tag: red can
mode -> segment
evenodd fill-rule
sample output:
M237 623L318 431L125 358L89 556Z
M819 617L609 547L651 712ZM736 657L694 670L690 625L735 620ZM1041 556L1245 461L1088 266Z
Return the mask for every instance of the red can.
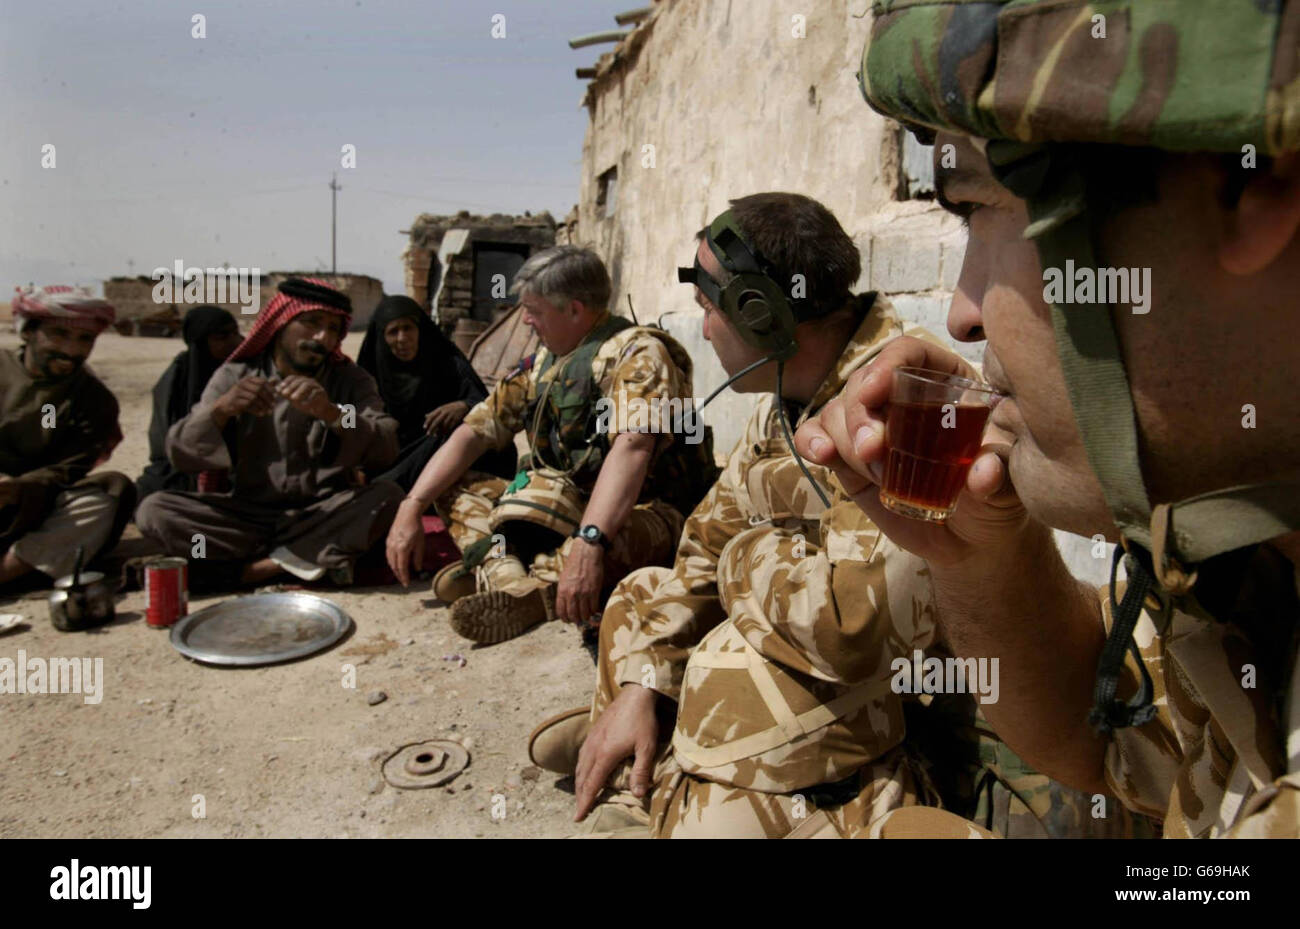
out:
M229 472L225 470L205 470L198 473L197 490L203 493L224 493L230 491L229 478Z
M148 626L163 628L173 624L188 612L188 590L187 561L182 558L169 557L157 559L145 565L146 619Z

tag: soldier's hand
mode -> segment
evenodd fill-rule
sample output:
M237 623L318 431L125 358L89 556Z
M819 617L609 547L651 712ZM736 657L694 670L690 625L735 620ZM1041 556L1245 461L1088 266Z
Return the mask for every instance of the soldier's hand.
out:
M470 408L468 404L462 401L453 401L438 407L427 414L424 421L424 428L427 435L442 434L448 433L463 421Z
M631 775L631 790L638 797L644 797L649 789L657 746L658 726L655 709L658 696L655 691L634 683L623 685L620 692L594 723L580 750L575 775L576 812L574 821L581 821L590 812L614 768L629 756L634 757Z
M338 419L340 414L339 407L331 401L322 385L314 379L301 375L289 375L277 385L277 392L299 410L309 415L326 422L332 422Z
M275 401L275 393L266 379L256 375L251 375L240 379L214 404L226 419L247 413L258 416L265 416L273 412Z
M386 554L388 565L403 586L408 586L413 572L418 571L423 562L425 540L418 502L408 498L401 503L386 540Z
M579 624L584 623L591 617L601 612L601 595L604 579L604 548L575 538L569 548L558 584L556 599L557 618L567 623Z
M932 344L904 336L887 345L872 362L852 374L843 390L795 433L795 445L801 455L809 461L829 467L854 501L895 543L934 564L959 562L981 547L999 544L1024 529L1028 517L1010 482L1006 458L1010 451L1009 436L993 426L986 428L983 447L975 459L953 515L943 524L905 518L885 508L879 501L879 486L885 454L884 427L892 385L892 371L898 367L917 367L969 377L976 373L958 356Z

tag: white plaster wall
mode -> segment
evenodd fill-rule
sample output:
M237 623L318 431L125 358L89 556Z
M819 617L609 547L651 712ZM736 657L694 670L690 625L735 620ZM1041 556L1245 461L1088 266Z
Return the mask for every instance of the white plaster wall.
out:
M700 334L700 318L689 288L676 282L676 266L692 262L695 232L736 197L767 190L796 191L827 204L861 248L864 272L858 289L909 295L895 303L938 333L965 246L960 224L928 201L895 202L899 166L897 130L867 107L858 90L856 74L869 26L863 3L834 0L792 4L775 0L664 0L633 65L597 82L584 149L578 239L596 248L611 266L615 311L628 316L628 294L641 321L658 320L685 344L696 362L695 392L702 397L726 377ZM721 453L733 446L756 399L724 394L706 412ZM596 204L598 177L612 167L618 167L617 204L611 216ZM804 38L793 37L795 14L804 15Z
M898 201L900 148L897 128L869 108L860 95L856 75L870 23L867 0L659 0L650 33L632 65L596 82L584 148L576 240L595 248L608 263L614 284L614 310L626 316L629 293L641 322L658 320L693 355L696 397L703 398L727 376L701 334L701 315L689 287L676 282L676 267L693 262L695 232L736 198L760 191L793 191L815 198L830 208L858 245L864 266L857 289L885 292L903 317L946 339L946 315L966 244L961 224L931 201ZM720 456L733 448L758 397L726 392L705 411ZM1079 576L1103 581L1109 560L1092 558L1088 541L1057 533L1068 563ZM617 200L612 216L596 203L599 177L611 167L618 168ZM984 346L950 344L965 357L978 363ZM794 14L804 15L805 37L792 36Z
M792 4L773 0L673 0L661 4L651 33L631 70L613 75L594 97L594 110L584 146L579 216L581 235L613 263L619 308L626 313L623 292L631 293L641 317L692 307L689 289L676 283L674 269L691 258L694 233L733 198L764 190L792 190L818 198L849 227L889 201L892 195L881 179L880 151L886 140L886 121L869 110L858 92L855 74L867 33L867 20L851 18L847 0ZM618 169L618 203L612 218L599 218L595 200L598 175L615 165ZM806 38L792 38L792 14L806 15ZM642 163L653 145L653 167Z

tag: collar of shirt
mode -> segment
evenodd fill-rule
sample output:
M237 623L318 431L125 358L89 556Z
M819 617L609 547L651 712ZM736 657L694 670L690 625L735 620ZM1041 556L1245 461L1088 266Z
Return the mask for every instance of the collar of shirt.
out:
M811 401L799 416L795 428L816 412L843 389L850 375L869 360L889 341L901 333L901 327L891 303L881 295L877 295L835 365L815 393Z

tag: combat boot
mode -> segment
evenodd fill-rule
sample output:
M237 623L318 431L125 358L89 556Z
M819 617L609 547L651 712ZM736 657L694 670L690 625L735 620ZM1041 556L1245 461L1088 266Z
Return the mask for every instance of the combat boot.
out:
M580 707L555 715L539 724L529 736L528 755L535 765L549 771L564 775L575 775L579 751L590 730L590 707Z
M554 585L520 591L494 590L464 596L452 603L450 619L451 627L459 634L479 644L495 644L515 637L554 616Z
M463 597L474 594L477 588L473 571L465 566L463 561L457 561L440 569L433 578L432 591L437 599L450 605Z

